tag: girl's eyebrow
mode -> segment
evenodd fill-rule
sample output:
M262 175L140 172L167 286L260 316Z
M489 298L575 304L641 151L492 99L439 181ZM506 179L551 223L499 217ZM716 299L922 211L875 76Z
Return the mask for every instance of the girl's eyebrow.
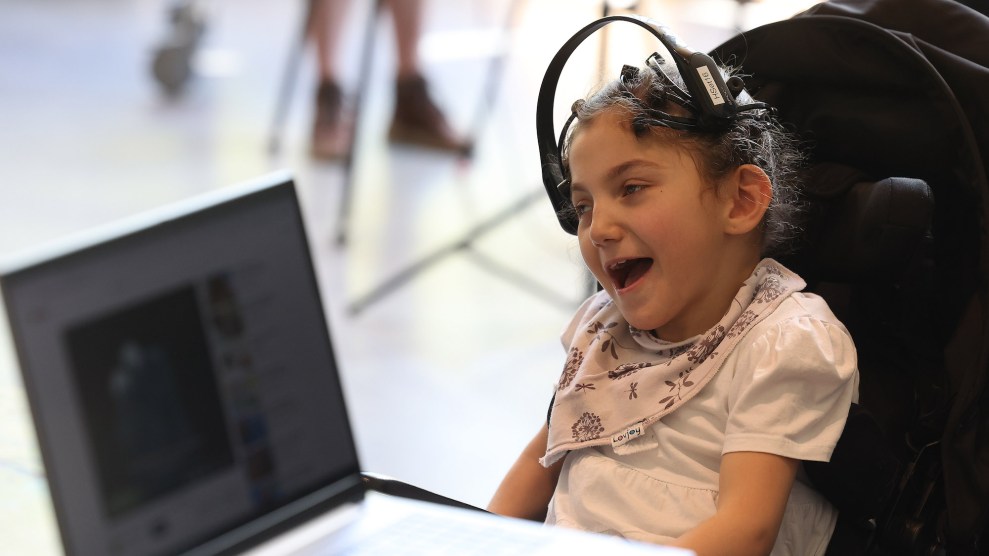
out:
M633 169L636 169L640 167L647 167L650 169L659 169L660 165L651 160L645 159L634 159L620 164L611 169L605 176L608 180L614 179Z
M622 163L609 170L605 176L605 181L610 181L619 177L629 171L635 169L642 167L655 170L663 167L654 161L646 159L634 159ZM571 192L576 191L581 191L586 192L586 187L582 186L579 182L571 182L570 188Z

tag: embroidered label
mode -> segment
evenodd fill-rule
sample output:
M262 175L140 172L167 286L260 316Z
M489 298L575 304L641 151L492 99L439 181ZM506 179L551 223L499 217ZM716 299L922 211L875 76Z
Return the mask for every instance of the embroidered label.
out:
M724 104L725 101L716 84L710 70L707 66L701 66L696 68L714 105Z
M621 446L643 435L644 429L641 422L628 428L624 431L612 437L612 446L615 447Z

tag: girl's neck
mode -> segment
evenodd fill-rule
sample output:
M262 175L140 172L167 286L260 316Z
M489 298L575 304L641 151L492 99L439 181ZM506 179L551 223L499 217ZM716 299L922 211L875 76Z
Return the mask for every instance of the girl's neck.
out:
M745 281L750 277L761 259L757 250L735 258L726 259L719 267L717 274L719 278L714 287L709 293L697 318L691 319L684 323L678 323L676 327L661 327L651 331L656 337L666 342L674 343L683 341L704 333L716 325L728 311L732 302Z

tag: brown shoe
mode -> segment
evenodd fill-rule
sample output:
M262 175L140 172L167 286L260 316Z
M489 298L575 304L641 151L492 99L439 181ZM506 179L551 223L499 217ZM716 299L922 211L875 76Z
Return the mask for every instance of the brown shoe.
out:
M457 135L448 124L445 117L429 96L425 80L420 75L396 81L396 91L395 110L388 137L392 142L408 144L467 155L470 151L472 146L470 141Z
M336 160L344 158L351 148L353 129L351 120L344 112L342 91L336 83L325 81L319 85L316 97L316 113L312 133L311 153L314 157L327 160Z

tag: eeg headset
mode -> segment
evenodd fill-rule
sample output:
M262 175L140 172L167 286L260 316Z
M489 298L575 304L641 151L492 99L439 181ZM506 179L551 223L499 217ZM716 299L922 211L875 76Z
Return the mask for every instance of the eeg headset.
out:
M680 117L656 111L650 112L649 125L658 125L676 129L701 131L722 129L749 110L769 108L764 103L754 102L740 106L736 100L745 88L741 78L734 76L725 81L713 59L706 54L692 50L681 42L666 27L651 19L636 15L613 15L596 20L580 30L564 44L549 64L538 92L536 115L536 124L543 183L562 228L570 234L577 234L578 221L575 214L569 209L569 178L564 176L562 165L562 146L568 130L576 115L574 110L558 137L554 132L553 113L555 92L563 69L570 56L583 41L603 26L616 21L626 21L643 27L656 37L668 50L677 70L686 86L686 92L667 75L662 66L669 64L655 52L646 62L672 90L670 99L690 111L691 117ZM637 68L626 66L622 71L622 80L635 75Z

